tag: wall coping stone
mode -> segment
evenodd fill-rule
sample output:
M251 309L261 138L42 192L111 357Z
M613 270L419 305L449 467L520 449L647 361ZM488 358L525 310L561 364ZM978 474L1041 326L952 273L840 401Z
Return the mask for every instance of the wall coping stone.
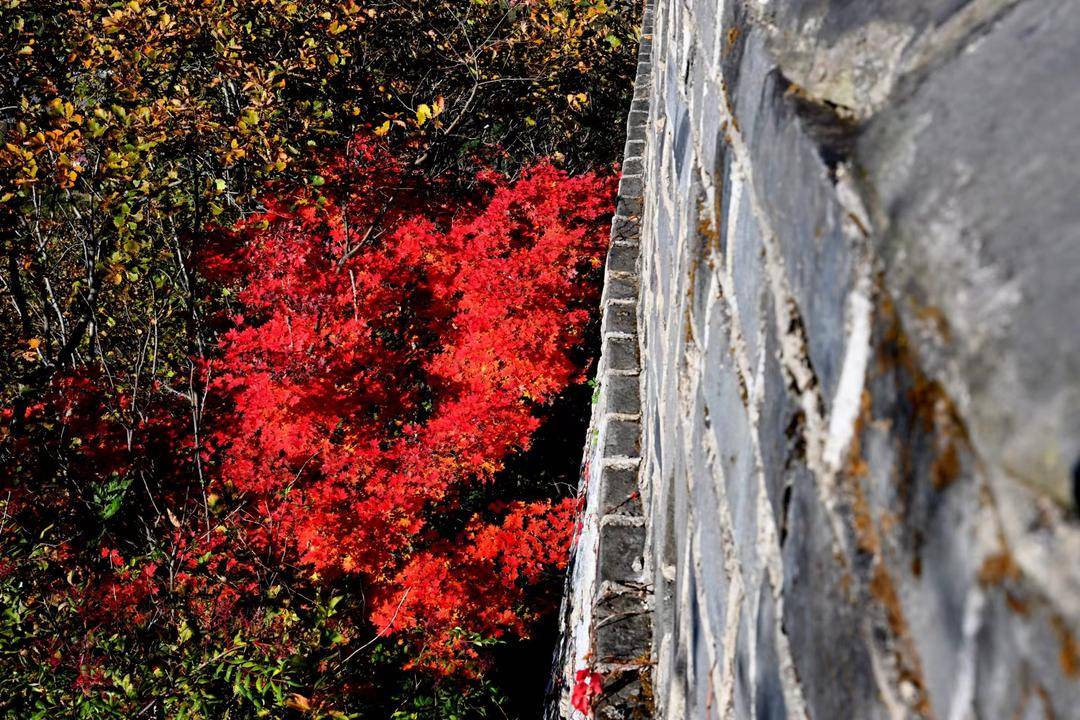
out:
M601 356L597 366L597 385L579 487L582 511L572 549L561 613L561 639L555 655L545 716L548 720L585 718L570 703L577 672L587 670L601 674L603 689L592 710L595 718L643 718L652 716L650 651L652 643L652 587L648 579L645 551L646 531L640 495L641 419L640 352L637 311L640 286L640 224L645 181L643 172L652 66L653 0L645 0L633 99L627 114L627 136L602 293Z

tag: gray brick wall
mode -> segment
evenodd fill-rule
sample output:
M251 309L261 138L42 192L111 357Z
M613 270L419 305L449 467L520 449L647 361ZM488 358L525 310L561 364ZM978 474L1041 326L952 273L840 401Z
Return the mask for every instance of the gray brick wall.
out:
M658 0L646 19L607 283L601 382L582 485L585 508L566 608L567 631L553 716L578 718L566 701L576 670L589 666L605 676L600 717L724 718L1049 719L1080 717L1080 284L1080 5L1071 0Z
M1080 4L1063 0L860 0L657 0L644 155L640 274L642 494L653 595L653 688L658 716L668 718L1080 718L1080 543L1072 476L1080 451L1080 172Z

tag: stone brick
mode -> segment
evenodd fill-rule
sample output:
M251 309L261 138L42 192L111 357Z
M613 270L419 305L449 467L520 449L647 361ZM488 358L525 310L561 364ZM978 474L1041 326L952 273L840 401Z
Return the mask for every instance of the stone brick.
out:
M640 216L642 209L642 202L640 196L634 197L620 196L617 204L616 213L625 216Z
M611 375L605 378L607 405L607 410L612 413L631 415L637 415L641 412L640 400L639 379L637 375Z
M643 609L635 613L608 617L599 621L595 630L595 649L597 661L606 663L615 662L627 662L642 658L642 649L648 647L650 640L650 620L647 610Z
M628 199L633 198L639 198L642 196L643 186L642 178L638 176L629 176L625 175L620 179L619 190L620 197Z
M630 246L626 245L614 245L609 248L607 263L607 268L608 272L612 272L630 274L635 274L638 255L638 247L635 245Z
M617 420L609 420L606 425L604 447L604 453L606 457L638 457L640 452L640 426L637 421Z
M628 128L632 128L641 126L645 126L648 119L648 113L645 111L631 111L629 114L627 124Z
M622 166L622 172L627 175L641 175L644 168L643 162L641 158L631 158L623 161Z
M601 516L614 515L641 516L641 502L638 481L638 468L616 467L605 467L601 474L601 491L600 510Z
M636 219L632 219L616 215L613 219L612 224L612 242L632 242L637 243L640 236L640 222Z
M604 353L608 368L615 370L637 372L639 368L639 359L638 342L636 338L614 337L608 336L604 342Z
M602 332L607 333L611 332L616 333L635 334L637 329L636 309L634 305L621 303L606 303L604 311L604 316L602 324Z
M645 527L637 524L623 524L619 522L606 522L610 517L601 519L600 534L598 577L601 581L618 582L639 582L642 576ZM617 515L614 520L622 520Z
M608 277L605 286L605 299L612 300L636 300L638 293L638 281L633 278L618 276L620 277Z

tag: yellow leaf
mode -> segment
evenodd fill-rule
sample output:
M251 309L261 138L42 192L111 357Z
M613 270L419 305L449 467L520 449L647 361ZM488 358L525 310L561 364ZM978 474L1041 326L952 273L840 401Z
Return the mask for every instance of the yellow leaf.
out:
M41 344L41 339L36 337L29 339L28 344L30 349L33 350L37 349Z
M421 104L416 111L416 118L418 125L423 126L426 121L432 117L432 112L430 106L426 104Z
M432 117L436 117L440 115L443 111L445 106L445 100L443 96L439 96L434 102L432 106Z
M309 712L313 709L309 699L297 693L292 693L285 702L286 707L297 710L301 712Z
M381 137L386 135L389 131L392 123L388 120L374 130L375 135Z

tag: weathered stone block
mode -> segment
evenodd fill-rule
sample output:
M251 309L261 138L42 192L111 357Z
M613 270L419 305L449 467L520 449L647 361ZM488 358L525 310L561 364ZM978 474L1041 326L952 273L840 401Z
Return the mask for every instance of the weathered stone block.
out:
M612 245L609 249L607 260L607 268L608 272L635 274L637 269L638 249L637 245Z
M638 483L638 468L604 467L601 476L601 493L600 512L603 516L616 514L631 516L641 516L641 500Z
M632 158L624 160L621 169L623 174L628 175L641 175L644 169L643 160L640 158Z
M600 581L619 582L640 582L642 577L645 530L644 526L639 524L625 524L622 516L610 516L601 519L600 531L598 577Z
M602 323L602 333L615 333L636 334L637 328L636 308L633 304L615 303L606 303L604 310L604 315Z
M633 176L628 176L624 175L620 180L619 189L620 198L641 198L643 187L642 178Z
M606 300L636 300L638 295L638 282L636 278L622 277L607 277L604 292Z
M623 244L638 244L640 236L640 221L635 218L633 219L616 215L612 221L612 242Z
M617 205L616 211L617 215L639 217L642 210L642 201L640 196L634 197L624 196L620 195Z
M640 453L640 424L636 421L619 420L609 419L606 424L604 432L604 453L606 457L624 457L637 458Z
M640 383L638 375L609 375L605 380L606 389L607 407L608 412L629 415L636 415L641 413L640 396Z
M644 111L631 111L629 114L627 124L628 128L632 128L645 125L648 119L648 113Z
M641 659L643 649L648 649L651 640L650 619L648 610L643 608L634 613L610 616L599 621L594 631L596 657L599 662L607 663L618 662L628 662Z
M604 341L603 350L608 369L635 372L639 371L639 354L637 337L617 337L607 336Z

